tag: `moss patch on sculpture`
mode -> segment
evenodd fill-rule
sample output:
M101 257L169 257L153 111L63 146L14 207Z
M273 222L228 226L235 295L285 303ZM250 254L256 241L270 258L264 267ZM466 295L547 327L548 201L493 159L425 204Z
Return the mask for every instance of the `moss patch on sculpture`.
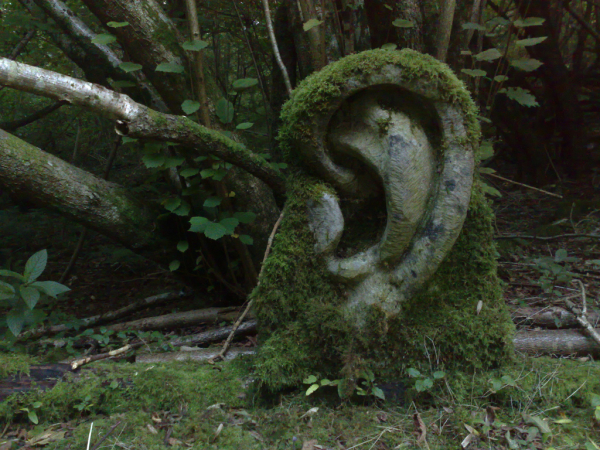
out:
M405 376L407 368L429 368L432 363L449 370L471 370L497 367L511 358L512 325L504 304L496 269L491 210L479 188L474 189L469 211L461 236L445 261L420 294L407 304L398 316L387 318L382 311L372 308L370 323L359 331L344 319L342 306L346 299L344 287L331 279L323 260L314 254L314 239L306 220L307 201L318 198L326 191L336 195L326 184L306 176L298 174L291 179L284 219L265 267L260 287L254 291L255 312L260 324L261 342L255 367L257 375L271 390L300 385L306 376L313 375L335 379L348 378L366 368L373 370L379 379L398 379ZM478 313L478 301L484 303Z

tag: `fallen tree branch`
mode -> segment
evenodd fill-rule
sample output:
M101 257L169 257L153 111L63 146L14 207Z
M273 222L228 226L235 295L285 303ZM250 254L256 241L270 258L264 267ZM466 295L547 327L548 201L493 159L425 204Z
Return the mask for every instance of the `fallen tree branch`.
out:
M0 58L0 84L29 93L67 102L71 104L84 107L105 117L116 119L116 132L124 136L174 142L182 145L182 151L191 155L198 150L218 157L243 169L262 180L278 195L285 194L285 182L279 171L275 169L262 157L217 131L208 129L186 117L160 113L134 101L130 97L95 84L36 67L12 61L6 58Z
M179 361L198 361L196 362L208 361L220 355L220 348L208 348L195 351L186 351L167 353L157 353L140 355L136 357L136 363L165 363ZM235 347L229 350L222 358L225 360L230 360L242 355L252 355L256 352L254 348Z
M515 351L531 356L577 356L591 355L595 357L600 357L600 345L588 336L581 330L550 330L535 332L531 331L517 332L514 338L514 345ZM596 329L595 332L600 332L600 329Z
M496 236L493 238L497 240L510 239L518 239L537 240L548 241L561 239L580 238L600 239L600 235L592 234L560 234L562 235L550 236L544 236L522 235L504 235Z
M122 317L132 312L154 305L177 299L184 298L192 293L180 291L155 295L130 304L117 310L79 320L81 324L81 329L89 328L105 322L109 322ZM64 324L60 324L45 328L40 328L24 334L19 339L27 339L36 338L48 334L57 334L57 333L70 330L71 328Z
M185 336L171 341L168 343L174 347L179 347L185 345L200 345L220 341L227 338L233 333L236 337L251 333L257 330L257 324L256 320L250 320L242 323L234 331L234 326L229 326L207 331L197 334Z
M525 307L514 310L511 315L513 322L517 325L521 325L538 326L546 328L574 328L579 326L576 315L560 307L552 306L554 307L539 308ZM597 326L600 325L600 314L593 312L588 315L588 319Z
M212 307L212 308L174 313L161 316L145 318L123 323L112 325L105 328L117 332L131 330L137 330L141 331L162 329L196 325L200 323L212 323L227 320L233 320L237 313L237 307L228 307L222 308Z
M513 184L515 184L524 187L528 189L534 190L551 196L563 199L563 196L538 188L522 183L514 181L498 175L490 173L489 173L484 174Z
M75 360L70 363L73 371L84 365L97 361L114 357L121 355L129 351L140 347L146 344L146 342L138 342L126 345L123 347L104 353L98 354L83 358Z

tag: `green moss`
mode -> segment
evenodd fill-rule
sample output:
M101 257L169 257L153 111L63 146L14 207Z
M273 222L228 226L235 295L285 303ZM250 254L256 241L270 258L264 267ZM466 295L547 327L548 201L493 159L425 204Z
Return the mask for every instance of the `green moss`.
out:
M314 254L314 237L307 224L307 204L326 192L337 195L330 186L297 171L289 180L285 215L271 254L265 266L261 285L253 294L259 324L261 344L256 362L256 375L269 388L275 390L290 386L299 386L306 375L317 375L330 378L352 380L364 367L373 370L379 379L397 380L406 376L406 368L429 368L433 365L452 371L488 370L511 361L513 327L502 297L502 291L496 272L496 253L493 242L492 213L477 182L474 185L467 217L459 239L436 273L419 293L405 304L399 314L390 316L376 307L368 307L366 325L358 329L343 318L343 308L347 295L345 288L329 276L323 259ZM433 88L432 99L457 106L465 117L467 133L465 147L476 148L480 136L475 107L466 89L447 66L428 56L408 50L397 52L374 50L345 58L308 77L294 92L282 113L283 123L279 138L290 163L298 164L298 156L294 151L303 142L311 146L320 138L311 134L320 112L331 111L331 103L338 101L349 79L358 79L391 64L402 67L402 83L422 83Z
M36 363L37 359L30 355L18 354L10 354L0 353L0 378L4 378L18 373L29 374L29 366Z

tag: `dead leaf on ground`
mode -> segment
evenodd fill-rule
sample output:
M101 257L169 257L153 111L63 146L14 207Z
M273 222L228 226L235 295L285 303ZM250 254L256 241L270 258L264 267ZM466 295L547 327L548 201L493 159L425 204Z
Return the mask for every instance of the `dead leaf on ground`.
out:
M419 413L413 413L413 421L415 429L415 433L417 436L417 444L421 445L426 442L427 430L425 425Z
M317 440L313 439L313 440L306 441L304 442L301 450L315 450L315 448L317 444Z

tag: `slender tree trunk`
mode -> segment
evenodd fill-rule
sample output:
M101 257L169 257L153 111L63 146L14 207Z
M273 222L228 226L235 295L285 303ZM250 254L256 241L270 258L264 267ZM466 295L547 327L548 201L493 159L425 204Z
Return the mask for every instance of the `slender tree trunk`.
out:
M439 19L439 25L436 49L436 58L445 63L448 50L450 40L456 5L456 0L445 0L442 13Z

